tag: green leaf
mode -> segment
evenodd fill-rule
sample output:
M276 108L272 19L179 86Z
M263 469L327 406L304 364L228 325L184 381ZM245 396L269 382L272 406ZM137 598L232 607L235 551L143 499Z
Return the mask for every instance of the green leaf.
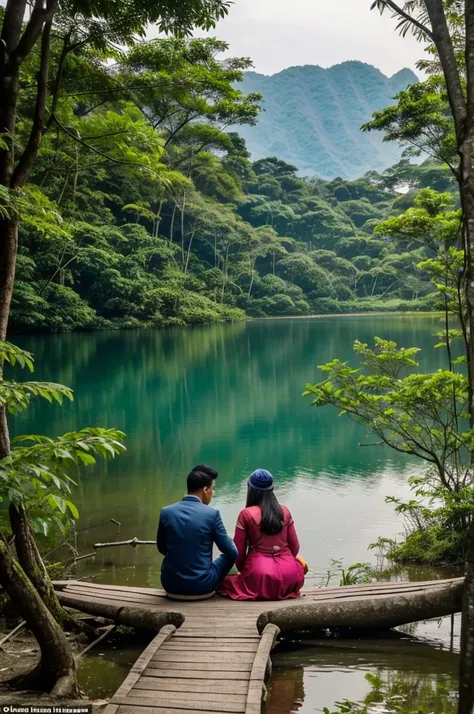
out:
M67 508L69 509L72 515L76 520L79 519L79 512L76 506L70 501L66 501Z

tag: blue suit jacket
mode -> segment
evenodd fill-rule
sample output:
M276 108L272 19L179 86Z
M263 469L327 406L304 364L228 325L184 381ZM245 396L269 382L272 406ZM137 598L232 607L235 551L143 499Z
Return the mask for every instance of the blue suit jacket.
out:
M157 536L157 545L159 552L165 556L162 564L161 579L164 589L171 593L195 595L206 593L214 590L217 584L216 571L212 564L212 551L214 542L221 552L230 560L229 569L237 558L237 549L225 529L219 511L205 505L195 496L186 496L182 501L166 507L161 510Z

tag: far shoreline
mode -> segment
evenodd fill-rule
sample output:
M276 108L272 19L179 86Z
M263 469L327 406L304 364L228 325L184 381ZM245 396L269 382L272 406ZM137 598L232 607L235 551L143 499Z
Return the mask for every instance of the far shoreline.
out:
M441 316L445 313L438 311L433 312L425 311L373 311L369 312L345 313L330 313L322 314L300 315L276 316L250 317L247 319L250 321L286 320L291 319L318 319L340 317L347 317L380 316L384 315L389 316Z

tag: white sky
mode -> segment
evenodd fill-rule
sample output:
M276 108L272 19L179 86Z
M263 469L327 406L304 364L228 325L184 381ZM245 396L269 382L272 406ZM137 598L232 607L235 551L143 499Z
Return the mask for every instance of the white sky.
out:
M411 35L402 39L395 30L396 24L388 12L381 17L376 11L370 12L371 0L235 0L227 18L219 22L215 31L211 34L229 43L231 56L248 56L252 58L256 71L266 74L272 74L290 66L308 64L326 67L353 59L373 64L385 74L390 76L405 66L415 69L415 62L423 55L422 48Z

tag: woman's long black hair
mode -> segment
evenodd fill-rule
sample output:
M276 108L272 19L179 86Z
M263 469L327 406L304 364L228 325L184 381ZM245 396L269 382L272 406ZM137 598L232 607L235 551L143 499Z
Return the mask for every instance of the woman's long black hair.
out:
M273 491L274 490L265 491L249 487L247 497L246 507L259 506L261 510L261 517L260 530L264 533L270 535L276 535L282 531L284 522L284 513Z

